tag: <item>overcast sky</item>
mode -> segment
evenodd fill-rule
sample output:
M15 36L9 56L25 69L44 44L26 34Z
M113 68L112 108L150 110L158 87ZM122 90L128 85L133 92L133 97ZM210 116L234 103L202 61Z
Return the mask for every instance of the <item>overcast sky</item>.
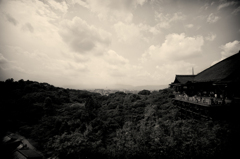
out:
M192 74L192 66L196 74L207 68L218 61L236 53L240 50L240 5L239 1L193 0L55 0L0 0L0 81L13 77L15 81L20 79L47 82L53 85L62 87L73 86L80 88L84 86L103 88L116 84L136 85L164 85L173 82L176 74Z

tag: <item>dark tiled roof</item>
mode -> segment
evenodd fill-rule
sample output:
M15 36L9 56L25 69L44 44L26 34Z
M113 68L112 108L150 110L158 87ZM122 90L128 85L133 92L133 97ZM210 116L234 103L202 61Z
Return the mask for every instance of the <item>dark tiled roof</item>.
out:
M225 59L206 69L196 75L176 75L175 80L172 84L185 84L188 82L212 82L220 84L226 83L239 82L240 82L240 50L239 53L233 55Z
M194 81L195 82L216 82L223 81L234 82L239 81L240 77L240 53L238 53L225 59L210 67L204 70L195 76Z
M178 83L185 84L189 81L193 81L193 80L195 76L196 75L176 75L175 81L172 83Z

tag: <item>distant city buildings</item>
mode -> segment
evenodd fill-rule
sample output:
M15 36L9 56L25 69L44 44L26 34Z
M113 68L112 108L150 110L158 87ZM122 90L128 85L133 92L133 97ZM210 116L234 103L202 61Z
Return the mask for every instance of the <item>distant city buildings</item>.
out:
M129 93L136 94L140 91L136 90L125 90L127 89L121 90L116 90L118 89L114 90L106 89L107 90L103 89L95 89L93 90L87 90L87 91L96 93L100 93L102 95L106 95L107 96L112 93L120 92Z

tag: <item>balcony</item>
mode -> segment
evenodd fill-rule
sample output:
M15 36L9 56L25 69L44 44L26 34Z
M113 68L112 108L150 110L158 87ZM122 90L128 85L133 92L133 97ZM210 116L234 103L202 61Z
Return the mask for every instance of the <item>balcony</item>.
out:
M175 93L175 97L174 99L178 101L181 101L189 103L198 105L205 106L209 107L216 106L228 105L232 103L232 100L226 99L223 101L222 98L209 97L195 96L197 95L190 97L189 96L178 93L175 92L174 95Z

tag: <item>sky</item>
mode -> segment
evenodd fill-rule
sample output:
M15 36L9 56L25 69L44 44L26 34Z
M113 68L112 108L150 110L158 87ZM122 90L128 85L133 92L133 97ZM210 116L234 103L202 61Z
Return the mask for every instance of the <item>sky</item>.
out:
M194 75L225 58L237 53L240 49L240 5L239 1L213 0L93 0L0 0L0 81L12 78L16 81L22 79L48 83L60 87L91 88L110 88L114 85L129 85L133 86L148 85L167 85L174 81L176 74L191 74L194 67Z

